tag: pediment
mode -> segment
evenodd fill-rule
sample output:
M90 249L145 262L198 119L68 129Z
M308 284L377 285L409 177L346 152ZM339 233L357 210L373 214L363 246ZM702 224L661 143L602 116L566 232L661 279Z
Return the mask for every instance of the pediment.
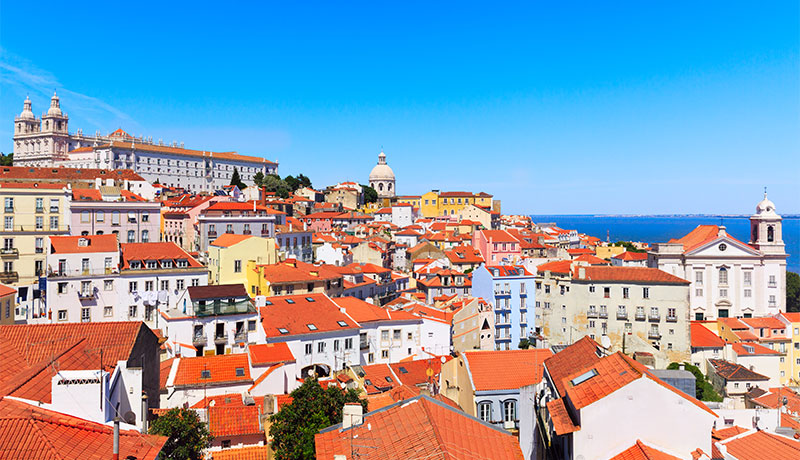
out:
M730 258L743 257L757 257L762 256L760 252L754 248L730 237L726 236L720 236L686 253L687 256L720 257Z

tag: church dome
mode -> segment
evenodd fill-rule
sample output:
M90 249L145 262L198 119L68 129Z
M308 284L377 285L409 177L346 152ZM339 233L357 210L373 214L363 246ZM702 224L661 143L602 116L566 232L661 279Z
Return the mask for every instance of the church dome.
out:
M395 181L395 176L392 169L386 163L386 156L382 151L378 158L378 163L372 170L369 176L369 182L380 181Z
M776 215L775 207L774 203L769 200L767 196L766 192L765 192L763 201L759 202L756 208L756 213L760 215L767 214Z
M60 108L60 102L58 97L55 92L51 99L51 104L46 115L51 116L61 116L62 112Z
M32 103L28 96L24 102L24 108L19 117L19 118L24 119L35 119L35 116L32 111Z

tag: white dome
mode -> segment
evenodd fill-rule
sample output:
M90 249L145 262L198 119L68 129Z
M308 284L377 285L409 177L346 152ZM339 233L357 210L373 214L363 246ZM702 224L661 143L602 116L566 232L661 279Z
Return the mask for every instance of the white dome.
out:
M24 102L24 108L19 117L19 118L26 119L34 119L35 117L32 111L32 103L28 96Z
M54 91L54 95L51 99L51 105L47 113L48 116L61 116L62 112L60 108L60 102L58 96Z
M395 176L392 169L386 163L386 156L382 151L379 156L378 164L373 168L369 176L369 182L378 181L395 181Z
M756 213L760 215L767 214L776 215L775 207L774 203L769 200L767 196L766 192L765 192L763 201L759 202L756 208Z

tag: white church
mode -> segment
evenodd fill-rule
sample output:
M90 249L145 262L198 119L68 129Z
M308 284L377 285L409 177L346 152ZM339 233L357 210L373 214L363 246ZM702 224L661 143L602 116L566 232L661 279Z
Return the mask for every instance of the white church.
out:
M782 237L782 219L765 193L764 198L756 207L756 213L750 217L750 241L745 243L728 234L725 227L714 225L701 225L681 238L655 244L648 256L649 265L690 281L690 308L692 320L705 320L723 317L763 317L786 311L786 265L787 255Z

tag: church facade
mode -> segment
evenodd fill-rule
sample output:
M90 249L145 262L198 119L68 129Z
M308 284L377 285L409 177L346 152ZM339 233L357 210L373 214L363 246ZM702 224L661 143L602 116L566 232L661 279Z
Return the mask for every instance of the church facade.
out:
M395 176L392 169L388 165L386 161L386 156L382 150L378 157L378 163L372 170L369 176L369 183L372 188L376 190L379 198L385 198L390 199L396 197L396 191Z
M685 236L662 243L653 244L653 249L648 255L648 265L662 270L690 281L690 308L692 320L708 320L723 317L759 317L772 315L786 311L786 260L787 256L782 238L782 217L776 213L775 206L767 197L765 192L764 199L757 205L755 214L750 217L750 241L745 243L728 234L725 227L714 225L701 225Z

